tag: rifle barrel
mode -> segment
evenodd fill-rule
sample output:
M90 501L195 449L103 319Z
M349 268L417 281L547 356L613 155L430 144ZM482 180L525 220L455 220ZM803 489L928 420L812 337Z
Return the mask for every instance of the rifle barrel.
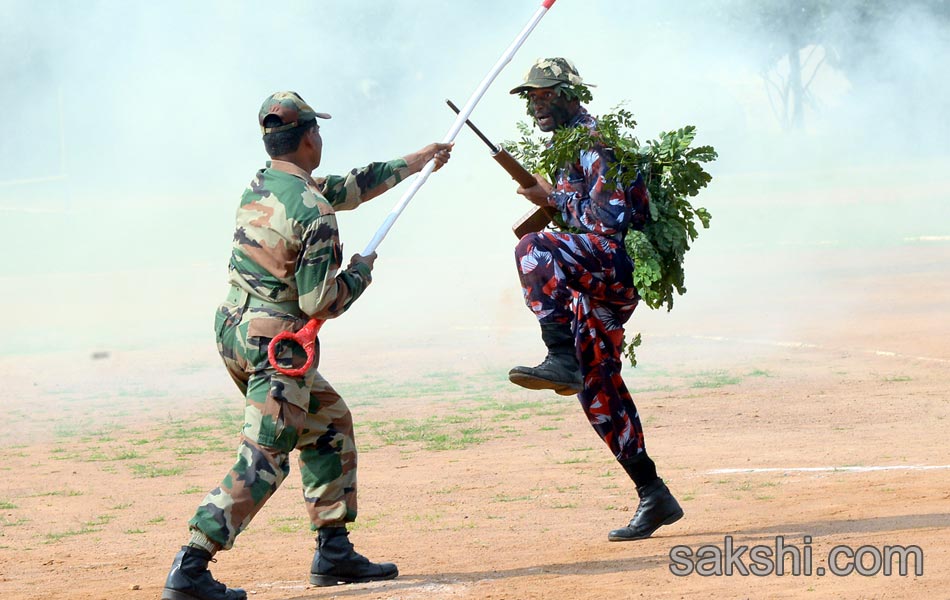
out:
M473 131L492 151L493 155L498 153L500 149L491 142L470 120L466 119L465 123L470 127ZM460 110L450 99L446 99L446 103L456 114L460 114Z

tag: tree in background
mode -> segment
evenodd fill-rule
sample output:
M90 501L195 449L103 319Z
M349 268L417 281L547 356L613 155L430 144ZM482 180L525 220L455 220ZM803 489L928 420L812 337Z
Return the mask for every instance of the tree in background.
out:
M904 0L898 3L891 0L728 0L710 3L711 10L719 12L740 31L753 33L768 40L767 51L761 58L761 73L774 114L785 130L802 129L805 107L819 108L817 100L809 89L819 72L827 65L851 75L868 67L870 61L880 57L881 38L890 24L909 11L916 11L925 17L945 24L950 22L950 0Z

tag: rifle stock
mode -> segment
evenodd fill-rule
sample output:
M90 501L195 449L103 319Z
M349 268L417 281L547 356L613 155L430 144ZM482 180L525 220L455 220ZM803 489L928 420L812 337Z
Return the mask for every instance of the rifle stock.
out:
M521 217L512 227L513 232L519 239L525 235L543 230L551 221L557 212L556 208L550 207L536 207Z

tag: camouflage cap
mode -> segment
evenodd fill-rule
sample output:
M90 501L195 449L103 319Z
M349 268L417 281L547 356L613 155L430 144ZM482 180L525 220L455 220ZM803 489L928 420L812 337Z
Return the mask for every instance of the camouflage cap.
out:
M525 76L523 84L511 90L509 94L517 94L532 89L552 87L560 84L594 86L583 81L572 61L562 57L538 59Z
M296 127L301 123L319 118L330 119L331 115L314 111L296 92L288 91L274 93L265 100L259 111L259 122L262 133L266 134L289 130ZM264 120L269 115L275 115L281 119L282 125L274 127L264 128Z

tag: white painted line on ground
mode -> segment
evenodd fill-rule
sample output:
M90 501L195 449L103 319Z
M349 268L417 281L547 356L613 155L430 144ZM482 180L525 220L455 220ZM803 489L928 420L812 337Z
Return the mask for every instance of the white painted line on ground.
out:
M830 348L816 344L793 341L730 338L722 336L714 336L692 335L687 337L693 339L715 341L739 343L758 345L763 345L786 348L803 348L810 349L841 350L847 350L838 348ZM950 364L950 359L902 354L890 351L880 350L874 350L858 349L857 352L879 356L901 358L939 363L944 364Z
M950 465L892 465L888 466L849 466L827 467L800 467L778 468L742 468L716 469L707 471L707 474L732 474L755 473L794 472L868 472L881 471L904 470L922 471L925 470L943 470L950 469Z
M934 235L924 235L926 236L908 237L903 238L903 241L914 242L918 241L929 242L933 242L950 241L950 236L942 235L944 236Z

